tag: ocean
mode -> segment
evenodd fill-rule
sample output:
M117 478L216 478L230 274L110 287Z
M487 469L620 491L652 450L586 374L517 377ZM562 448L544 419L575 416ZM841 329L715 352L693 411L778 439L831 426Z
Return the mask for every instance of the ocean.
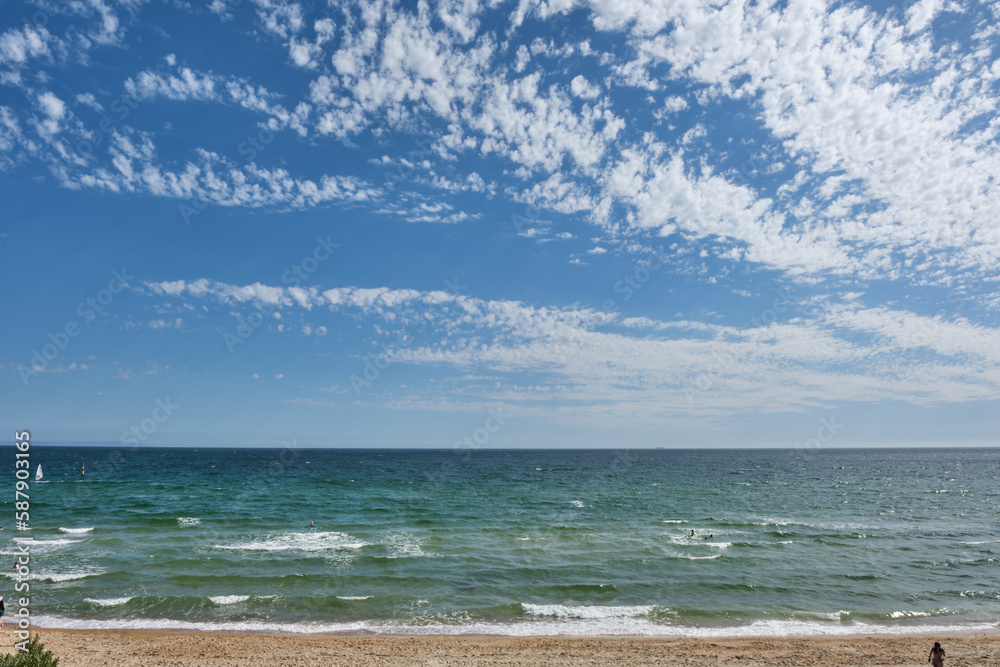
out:
M392 450L93 448L31 445L31 470L42 463L45 480L30 483L30 531L16 530L12 500L0 547L12 566L20 543L30 541L31 613L36 625L67 628L160 628L254 632L331 633L720 636L985 631L1000 624L1000 449L760 450ZM13 570L3 588L9 614L16 608Z

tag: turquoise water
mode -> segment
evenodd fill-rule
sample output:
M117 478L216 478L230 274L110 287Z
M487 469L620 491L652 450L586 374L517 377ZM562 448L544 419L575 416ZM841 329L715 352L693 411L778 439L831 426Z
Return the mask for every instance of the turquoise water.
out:
M778 450L508 451L89 449L35 446L31 450L32 468L42 462L47 480L31 487L31 531L14 531L12 502L8 503L2 550L13 563L17 539L31 539L32 615L48 627L184 628L252 631L541 634L708 635L994 630L1000 622L999 449L782 451ZM4 593L13 600L13 580Z

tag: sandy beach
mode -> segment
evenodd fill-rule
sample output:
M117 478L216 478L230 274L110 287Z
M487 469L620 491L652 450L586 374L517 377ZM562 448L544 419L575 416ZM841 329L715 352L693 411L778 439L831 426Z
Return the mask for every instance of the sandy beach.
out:
M89 667L107 665L144 667L278 665L285 667L308 667L324 665L397 666L483 665L488 666L648 665L695 666L736 665L785 666L840 665L923 666L933 641L941 641L947 652L949 667L1000 665L1000 634L915 635L775 638L771 637L653 639L649 638L601 638L461 636L306 636L145 631L40 630L44 643L60 660L61 667Z

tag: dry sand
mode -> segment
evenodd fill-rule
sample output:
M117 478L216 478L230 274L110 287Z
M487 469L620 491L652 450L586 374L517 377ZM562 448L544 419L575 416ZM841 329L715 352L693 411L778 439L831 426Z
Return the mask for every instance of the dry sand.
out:
M59 659L60 667L94 667L102 665L154 667L168 666L229 667L260 665L290 667L333 666L422 666L468 665L561 667L571 665L629 665L712 666L716 665L775 666L925 666L932 642L941 641L947 652L947 667L1000 665L1000 633L930 636L918 635L782 638L677 639L460 636L307 636L148 631L40 630L42 641ZM13 639L13 632L6 626L2 631Z

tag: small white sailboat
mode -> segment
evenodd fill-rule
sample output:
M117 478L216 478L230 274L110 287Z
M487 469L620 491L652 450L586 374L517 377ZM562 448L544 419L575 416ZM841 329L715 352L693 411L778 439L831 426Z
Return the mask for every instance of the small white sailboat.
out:
M39 464L36 471L35 478L35 482L40 482L43 478L42 466Z

